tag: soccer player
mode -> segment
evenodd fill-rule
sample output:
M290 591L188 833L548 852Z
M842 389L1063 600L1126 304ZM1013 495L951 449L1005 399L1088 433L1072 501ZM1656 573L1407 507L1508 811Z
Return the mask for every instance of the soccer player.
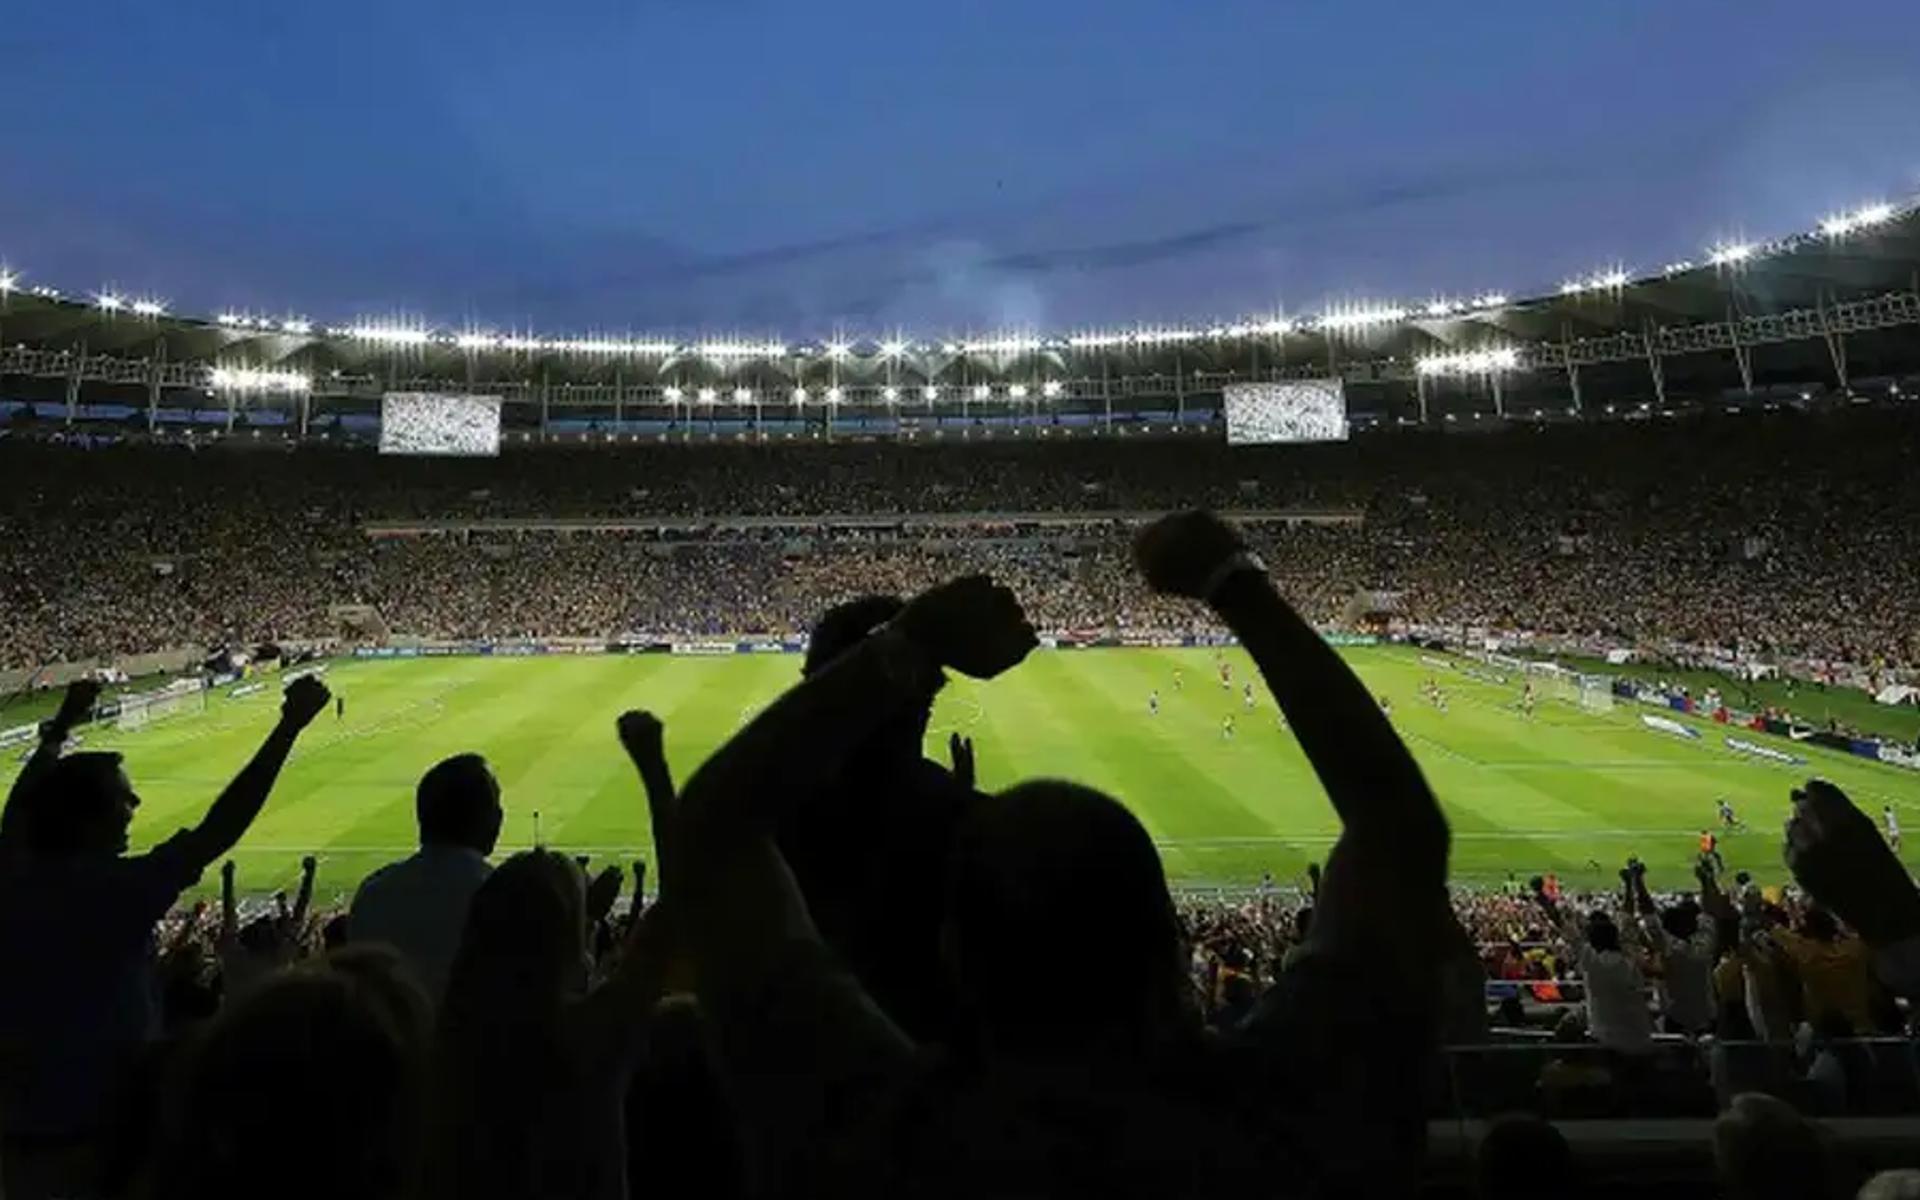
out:
M1219 674L1221 689L1230 691L1231 681L1231 664L1223 659L1219 664Z
M1148 702L1148 708L1150 716L1157 716L1159 709L1159 699L1157 689L1150 691Z
M1883 807L1883 816L1887 839L1891 848L1897 853L1900 849L1901 835L1897 814L1894 808L1889 804Z
M1252 684L1249 682L1243 686L1243 699L1244 707L1251 712L1255 707L1255 696Z
M1524 685L1520 706L1523 715L1530 719L1534 716L1536 697L1533 681L1529 680Z
M336 695L335 699L336 721L344 720L344 696L340 695Z
M1184 677L1182 668L1176 666L1173 671L1173 690L1177 693L1183 690Z
M1723 828L1730 830L1734 829L1738 824L1737 817L1729 799L1725 797L1720 797L1717 802L1719 820Z
M1391 702L1388 696L1383 693L1379 697L1378 702L1382 715L1390 717L1392 713L1392 709Z
M1235 730L1235 718L1233 714L1229 713L1223 718L1222 735L1223 740L1232 740Z

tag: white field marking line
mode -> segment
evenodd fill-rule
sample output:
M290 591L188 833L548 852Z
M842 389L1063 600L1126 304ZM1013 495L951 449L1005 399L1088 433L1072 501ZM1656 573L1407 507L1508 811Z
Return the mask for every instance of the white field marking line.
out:
M977 698L969 697L962 702L971 708L966 719L941 726L929 726L925 736L929 743L939 743L949 734L971 729L980 722L984 714L983 706Z
M1521 841L1668 837L1697 837L1698 829L1691 827L1676 827L1667 829L1645 830L1608 829L1576 831L1454 831L1451 836L1456 841ZM1155 839L1155 845L1173 848L1227 848L1235 846L1298 843L1331 844L1341 836L1334 833L1311 833L1296 835L1267 835Z
M1455 840L1490 841L1521 841L1666 837L1695 837L1699 831L1691 826L1652 830L1522 831L1455 831L1452 835ZM1280 835L1154 839L1155 846L1170 848L1229 848L1245 845L1275 845L1296 843L1331 844L1339 839L1338 833L1305 833L1297 835ZM416 843L403 844L299 845L240 846L237 853L312 853L322 857L329 853L411 853L419 849ZM550 839L542 844L557 850L586 853L620 853L647 848L648 844L589 845ZM532 848L532 842L501 842L496 852Z

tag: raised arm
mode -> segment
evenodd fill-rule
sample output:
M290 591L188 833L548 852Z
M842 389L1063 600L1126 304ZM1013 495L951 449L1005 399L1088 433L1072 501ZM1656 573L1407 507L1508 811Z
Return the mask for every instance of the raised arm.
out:
M288 922L288 936L295 938L302 937L311 903L317 869L317 859L311 855L303 856L301 867L301 877L293 907Z
M839 770L850 753L910 703L923 702L940 687L943 666L979 678L990 678L1020 661L1038 642L1010 592L979 575L943 584L913 599L883 632L867 639L786 693L709 758L689 782L684 797L700 826L769 830L786 804L810 794Z
M0 809L0 849L10 848L23 833L19 827L24 811L21 801L35 783L58 759L66 740L74 727L91 716L100 692L100 685L92 679L81 678L71 682L55 715L40 725L38 743L9 790L4 809Z
M1360 944L1390 942L1409 965L1432 961L1436 936L1448 918L1444 888L1449 840L1447 824L1420 770L1371 695L1325 640L1279 596L1261 565L1246 552L1236 532L1210 514L1195 512L1166 517L1143 530L1134 547L1142 572L1154 590L1206 602L1251 655L1325 789L1344 829L1330 856L1311 938L1316 947L1354 949Z
M239 925L236 892L236 865L231 859L221 866L221 920L217 941L218 946L224 950L237 944Z
M1194 512L1163 518L1143 531L1135 546L1141 570L1154 590L1198 600L1210 606L1250 654L1328 794L1348 836L1406 846L1409 864L1418 862L1437 882L1445 873L1447 826L1419 769L1372 696L1326 641L1279 596L1262 565L1246 552L1236 532L1209 513Z
M1795 879L1815 901L1832 911L1858 933L1875 954L1877 971L1888 988L1911 999L1920 999L1920 891L1867 816L1835 785L1816 779L1792 793L1794 809L1786 829L1785 858Z
M913 600L890 625L796 685L712 756L689 781L672 814L655 805L661 895L660 908L671 915L690 950L702 1006L714 1017L722 1045L739 1079L743 1117L771 1163L781 1164L802 1150L839 1103L905 1066L913 1045L825 950L772 833L782 810L814 793L877 728L935 692L944 666L984 679L1018 663L1037 642L1011 594L980 576L943 585Z
M236 844L259 813L299 734L327 704L330 693L316 677L306 675L287 688L280 718L257 752L220 794L198 826L188 832L189 852L204 867L227 853Z

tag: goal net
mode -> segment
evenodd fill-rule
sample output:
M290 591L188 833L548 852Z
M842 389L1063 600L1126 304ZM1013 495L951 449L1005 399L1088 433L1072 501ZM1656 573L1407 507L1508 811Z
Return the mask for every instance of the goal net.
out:
M121 697L116 718L117 728L123 731L138 731L155 722L179 715L204 712L206 696L202 682L196 679L181 679L155 691Z

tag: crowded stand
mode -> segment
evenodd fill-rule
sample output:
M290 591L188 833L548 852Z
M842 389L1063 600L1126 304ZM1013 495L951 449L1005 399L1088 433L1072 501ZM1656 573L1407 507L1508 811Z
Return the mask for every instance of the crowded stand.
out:
M362 638L336 611L373 609L386 636L464 639L809 633L802 679L681 782L667 770L661 722L644 711L605 714L653 827L654 862L580 861L560 848L496 855L504 801L484 758L448 758L418 781L419 850L362 879L331 879L309 858L296 897L252 895L230 859L305 728L331 701L317 676L288 686L277 725L195 824L140 855L126 853L140 762L63 748L100 697L84 678L38 734L0 825L0 1126L5 1197L226 1196L262 1190L297 1196L623 1196L649 1190L729 1195L1490 1195L1510 1176L1559 1196L1608 1185L1732 1195L1850 1195L1877 1167L1910 1165L1911 1149L1839 1144L1818 1123L1920 1111L1911 1002L1920 999L1920 892L1853 800L1819 780L1793 790L1783 889L1729 874L1703 853L1693 891L1655 896L1632 858L1571 884L1545 874L1482 893L1448 888L1448 824L1395 728L1319 631L1364 618L1427 628L1517 629L1909 668L1916 662L1916 420L1904 410L1451 436L1399 436L1281 451L1142 445L529 450L486 461L388 463L350 452L4 440L0 660L29 668L178 647ZM927 716L947 673L994 678L1054 632L1225 632L1247 650L1325 789L1342 833L1321 868L1240 892L1171 892L1146 829L1118 800L1068 780L1037 779L990 796L973 788L970 747L947 763L921 756ZM1651 1176L1633 1154L1572 1156L1557 1122L1694 1119L1700 1162ZM1446 1175L1435 1127L1481 1121ZM209 871L223 872L219 903L189 907L183 896ZM1155 517L1200 501L1237 515Z
M896 445L525 450L495 459L406 461L342 451L63 444L18 438L0 444L7 540L0 546L1 666L20 668L163 649L338 637L335 605L371 606L391 633L461 638L801 632L826 604L867 587L910 592L957 573L987 569L1008 581L1044 630L1178 629L1205 620L1158 603L1124 570L1126 533L1140 514L1197 502L1240 514L1292 600L1318 624L1351 619L1356 602L1419 628L1518 630L1711 647L1729 656L1794 656L1896 670L1920 661L1911 614L1920 538L1910 517L1920 496L1915 417L1902 409L1819 415L1788 414L1455 436L1383 435L1344 445L1253 449L1143 442L930 448Z

